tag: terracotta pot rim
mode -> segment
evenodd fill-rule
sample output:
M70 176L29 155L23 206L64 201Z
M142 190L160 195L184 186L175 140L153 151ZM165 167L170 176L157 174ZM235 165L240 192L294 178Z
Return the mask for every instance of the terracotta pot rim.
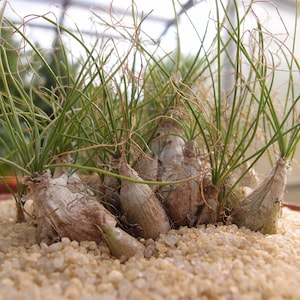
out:
M11 192L6 186L2 180L5 180L7 184L11 189L13 192L17 192L17 187L18 181L19 183L21 179L19 176L18 178L12 175L7 175L9 176L5 176L1 181L0 179L0 194L9 194Z
M0 201L6 201L6 200L8 201L13 200L13 195L9 193L0 193Z
M284 202L283 205L283 206L288 208L292 210L299 211L300 211L300 203L288 203Z

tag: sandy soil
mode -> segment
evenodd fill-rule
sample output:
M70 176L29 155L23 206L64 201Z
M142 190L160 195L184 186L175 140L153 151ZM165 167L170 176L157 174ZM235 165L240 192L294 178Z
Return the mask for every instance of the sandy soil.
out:
M30 300L43 299L135 299L139 300L148 299L243 299L300 299L300 213L284 208L280 224L280 234L266 236L243 229L239 229L235 226L209 226L189 229L185 228L162 235L156 244L159 251L158 256L147 259L132 258L125 263L111 257L108 249L93 242L78 243L63 237L61 242L48 246L44 244L39 245L35 244L35 229L31 222L19 224L15 223L14 201L0 201L0 299L26 299Z

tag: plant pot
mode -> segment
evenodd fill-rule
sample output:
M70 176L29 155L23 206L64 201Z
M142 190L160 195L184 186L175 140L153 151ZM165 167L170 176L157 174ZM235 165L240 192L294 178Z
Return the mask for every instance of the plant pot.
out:
M4 200L11 199L12 197L12 192L15 193L17 192L17 188L18 182L17 178L14 176L9 176L4 179L0 180L0 200Z

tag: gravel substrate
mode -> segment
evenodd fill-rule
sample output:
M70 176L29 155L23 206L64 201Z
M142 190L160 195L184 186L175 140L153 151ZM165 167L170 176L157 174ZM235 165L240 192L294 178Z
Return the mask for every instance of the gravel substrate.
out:
M134 300L155 299L242 299L300 299L300 213L284 208L280 224L280 234L266 236L243 229L238 229L235 225L214 227L182 228L176 231L172 230L167 234L160 237L156 244L159 251L157 256L149 259L132 258L124 264L110 256L108 249L93 242L78 243L63 237L61 242L49 246L35 244L35 227L30 223L15 224L14 201L0 201L0 299L36 300L41 299L130 299Z

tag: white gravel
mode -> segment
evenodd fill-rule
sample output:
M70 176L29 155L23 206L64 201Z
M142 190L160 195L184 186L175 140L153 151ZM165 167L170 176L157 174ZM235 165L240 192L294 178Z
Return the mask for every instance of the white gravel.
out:
M237 299L241 300L270 299L300 299L300 213L284 208L283 215L279 225L281 233L267 236L238 228L234 225L217 227L211 226L188 229L184 227L176 231L172 230L167 234L160 237L156 244L159 251L158 256L147 259L132 258L123 264L118 260L111 257L107 247L98 245L94 242L85 242L79 243L63 238L61 242L49 246L35 244L35 229L30 222L19 224L15 223L14 201L0 201L0 299L6 300L15 299L19 300L58 299L102 299L128 299L133 300L158 299Z

